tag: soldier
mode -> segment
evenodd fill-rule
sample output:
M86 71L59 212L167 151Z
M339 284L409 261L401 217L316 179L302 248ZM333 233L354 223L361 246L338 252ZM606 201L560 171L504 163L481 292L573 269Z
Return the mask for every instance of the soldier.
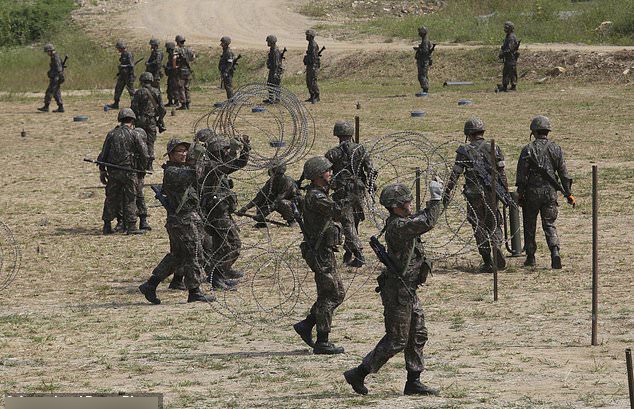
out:
M151 86L154 81L152 73L145 72L140 75L141 88L136 91L131 103L131 109L136 113L136 122L135 126L142 128L146 131L148 139L148 151L150 156L150 160L148 164L148 170L152 170L152 163L155 159L154 146L157 136L157 129L160 134L165 131L164 117L166 113L159 90Z
M145 145L140 134L134 131L135 113L129 108L124 108L119 111L118 118L120 124L108 133L104 142L103 147L98 157L99 161L126 168L131 170L118 169L104 165L99 165L101 182L106 186L106 195L102 218L104 222L103 234L113 234L111 223L116 217L120 208L122 213L127 234L141 234L145 231L136 229L137 209L136 202L137 174L134 170L136 166L141 166L137 169L145 170L149 156Z
M49 84L45 94L43 107L37 109L42 112L48 112L51 99L54 98L58 106L58 108L52 112L64 113L64 108L60 88L61 84L65 81L64 74L64 64L61 59L61 58L56 52L53 45L49 43L44 46L44 51L50 56L50 63L47 75L49 79Z
M530 127L531 133L536 139L524 147L521 152L517 167L516 185L520 204L523 210L523 220L526 257L524 266L535 266L536 243L535 239L537 215L541 216L542 226L551 255L551 268L556 269L561 269L561 260L559 252L560 244L555 225L558 213L557 190L561 191L569 204L575 206L576 200L571 191L572 179L568 174L562 148L548 139L548 134L552 129L549 119L544 116L537 116L532 120Z
M300 246L302 256L314 274L317 291L317 299L313 305L307 318L293 325L294 329L300 336L305 343L312 347L315 354L339 354L344 352L344 348L336 346L328 340L334 311L345 299L345 291L342 280L336 268L336 261L334 253L341 241L340 236L340 227L334 223L339 217L341 210L334 200L329 197L328 189L332 176L332 165L329 160L324 157L313 157L304 164L303 176L312 182L307 188L303 204L303 228L304 240ZM312 329L316 324L317 330L317 341L313 344L312 335Z
M345 121L336 121L332 134L339 138L339 145L329 150L324 156L332 163L332 169L334 174L333 183L333 198L342 209L341 222L345 239L344 248L344 263L349 266L357 268L365 265L365 259L362 253L362 248L358 233L359 223L365 219L363 207L364 191L372 187L371 180L375 172L370 158L363 146L351 140L354 133L354 127L352 123Z
M157 89L160 94L160 80L162 76L161 67L162 69L163 56L163 52L159 50L159 40L152 38L149 42L151 48L151 52L150 56L146 62L146 72L152 73L153 79L152 86Z
M221 46L223 51L218 66L225 91L228 99L232 98L233 94L233 85L232 81L237 61L234 53L230 48L231 38L227 36L223 36L220 41Z
M167 55L167 62L165 66L164 65L165 74L167 77L167 93L168 103L164 106L169 107L176 106L178 101L178 81L176 69L174 68L175 64L175 43L171 42L166 42L165 44Z
M471 118L465 122L464 133L469 143L461 146L457 149L457 153L451 176L446 186L443 200L446 206L453 190L461 174L465 172L465 183L463 193L467 202L467 219L472 226L474 234L483 263L479 270L480 273L491 273L493 268L492 262L491 245L496 252L498 268L503 270L506 266L505 258L500 248L502 243L501 216L498 208L491 210L492 196L490 184L491 183L492 165L496 166L498 177L497 183L501 183L505 191L508 192L508 184L505 172L504 156L500 148L496 144L496 163L491 165L491 144L484 140L485 126L484 122L478 118Z
M289 226L293 224L294 218L292 202L300 195L295 180L286 174L286 164L274 161L268 171L270 178L254 198L237 212L238 215L244 215L251 207L256 207L257 211L255 219L257 223L255 225L256 228L267 228L266 217L275 210L282 216Z
M207 156L201 181L202 190L201 194L202 200L201 207L205 221L205 230L209 236L209 242L205 245L209 253L208 257L211 261L209 267L214 270L207 271L214 287L231 289L237 283L230 279L242 277L244 274L232 268L240 254L241 242L239 235L239 230L232 216L237 206L237 197L233 190L233 182L228 176L247 165L251 148L248 136L244 135L241 141L242 145L239 154L227 138L220 136L213 136L206 141Z
M427 28L423 26L418 29L419 36L421 37L421 42L418 47L413 47L416 50L415 59L417 63L418 74L418 78L421 88L421 93L428 93L429 89L428 71L432 64L432 56L435 46L429 41Z
M519 53L518 49L520 44L514 33L514 26L512 22L508 21L504 23L504 29L506 36L500 51L498 58L503 60L503 77L501 86L498 84L498 91L503 92L507 92L507 88L509 84L511 85L510 90L516 90L517 76L517 69L516 64L519 57Z
M120 40L116 42L116 48L120 54L117 77L114 94L114 103L108 105L109 108L114 109L119 109L119 101L124 88L126 88L131 98L132 98L135 92L134 85L135 76L134 73L134 58L131 52L127 51L126 44Z
M282 62L284 58L284 53L280 52L276 44L278 39L273 35L268 35L266 38L266 42L270 49L268 55L266 66L268 70L268 75L267 82L269 86L269 98L263 101L265 103L271 104L279 102L280 98L280 90L282 73L283 71Z
M305 102L315 103L320 101L320 91L317 82L317 78L320 66L320 52L319 47L315 40L316 34L315 30L310 29L305 32L308 43L307 50L303 62L306 67L306 82L310 97Z
M433 228L442 212L443 207L441 202L443 185L441 181L430 181L430 200L427 204L427 208L412 214L412 194L408 187L399 183L386 186L380 194L380 203L390 211L384 228L387 253L400 271L383 270L378 278L380 294L384 308L385 335L371 352L367 354L360 365L345 372L344 376L347 383L351 385L356 393L366 395L368 391L364 384L365 377L371 373L377 373L391 357L404 350L407 373L407 381L404 388L404 395L439 395L438 391L427 386L420 382L420 375L424 368L423 361L423 348L428 338L428 334L424 319L424 313L416 293L417 287L425 282L431 270L431 261L426 258L420 236Z
M178 109L181 110L186 110L190 108L191 101L190 90L190 86L192 74L191 64L195 60L196 56L194 52L190 48L185 46L185 38L181 35L177 35L175 39L177 47L173 61L173 66L176 70L178 81L178 99L181 105Z
M212 294L204 295L199 286L204 282L205 277L202 243L204 232L202 219L198 211L199 197L197 191L197 174L195 166L187 162L187 152L190 144L177 139L171 139L168 143L167 148L168 162L163 165L164 171L162 192L169 205L166 226L170 241L170 252L166 254L147 281L139 286L139 290L151 304L160 304L160 300L156 294L156 288L164 279L173 274L177 277L184 276L184 283L189 292L187 302L206 301L210 302L216 299ZM171 284L169 288L177 288Z

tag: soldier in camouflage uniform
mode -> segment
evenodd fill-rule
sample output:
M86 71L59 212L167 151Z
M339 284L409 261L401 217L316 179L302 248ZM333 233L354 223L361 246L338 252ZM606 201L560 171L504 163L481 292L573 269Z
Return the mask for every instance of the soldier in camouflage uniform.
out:
M150 231L152 230L147 221L148 213L144 195L144 184L145 172L138 172L137 174L135 191L136 197L137 216L139 217L139 229L145 231ZM132 132L136 132L148 150L148 136L144 129L135 127ZM148 166L150 160L149 155L145 163L137 159L134 169L144 169L143 166ZM114 230L116 232L120 231L120 215L117 218L117 225Z
M106 187L105 191L106 195L102 218L104 222L103 234L113 234L111 223L116 217L118 212L122 211L127 234L137 234L145 232L136 228L137 213L136 198L136 192L138 181L137 172L118 169L99 164L100 172L100 180ZM145 170L149 157L148 152L140 134L134 130L135 113L129 108L122 108L118 115L119 125L109 132L104 142L103 147L98 157L99 161L131 169L140 166L140 170Z
M435 46L429 41L427 28L423 26L418 29L419 36L421 37L421 42L418 47L413 47L416 51L415 58L417 64L418 74L418 80L421 88L421 92L428 93L429 89L428 71L432 64L432 56Z
M190 90L190 86L192 75L192 70L191 65L196 57L194 52L190 48L185 46L185 38L181 35L177 35L175 38L177 45L175 52L175 58L173 58L173 66L176 70L178 81L178 99L181 105L176 109L185 110L190 108L191 101Z
M44 46L44 50L50 57L49 71L47 73L49 80L49 84L45 93L44 102L43 107L37 109L42 112L48 112L51 99L54 98L58 106L58 108L52 112L63 113L64 109L60 88L61 84L65 81L64 74L64 67L60 56L56 52L52 44L49 43Z
M233 82L232 82L235 66L236 57L230 47L231 42L231 38L226 36L222 36L220 43L223 51L219 61L219 65L218 65L223 85L226 91L227 99L233 98Z
M472 226L475 238L483 263L478 272L488 273L493 271L491 245L496 252L497 260L497 267L503 270L506 266L505 258L500 248L502 244L502 218L498 209L491 210L491 204L493 198L490 185L482 178L480 171L488 176L488 183L490 183L492 170L491 157L491 143L484 140L485 124L480 118L471 118L465 122L464 131L469 143L458 148L455 161L450 178L445 189L444 204L448 204L452 191L461 175L465 172L465 183L463 193L467 202L467 219ZM505 172L505 165L504 156L500 148L496 145L496 165L498 177L507 193L508 191L508 184Z
M215 301L213 294L204 295L199 286L205 281L205 274L203 266L203 240L204 234L203 221L198 211L199 198L197 190L197 171L195 165L187 162L187 152L190 144L176 139L171 139L167 146L168 162L163 165L164 171L162 193L169 205L166 226L170 242L170 252L166 254L147 281L139 286L140 291L148 301L154 304L160 304L160 300L156 294L156 287L171 274L184 277L184 283L189 292L187 302L206 301Z
M287 222L289 226L293 224L294 220L293 207L292 202L298 198L299 194L298 188L295 180L286 174L286 164L274 161L268 171L270 178L253 199L239 210L237 214L242 215L255 206L257 210L255 228L263 228L267 227L266 218L272 211L277 211Z
M126 45L123 41L119 40L116 44L116 48L120 54L117 77L114 93L114 103L108 105L109 108L114 109L119 109L119 101L124 88L126 88L131 98L132 98L135 92L134 83L135 78L134 69L134 58L131 52L127 50Z
M317 78L320 66L320 53L318 44L315 40L316 34L315 30L310 29L305 32L308 43L307 50L303 62L306 67L306 82L310 97L305 102L315 103L320 101L320 91L317 82Z
M280 98L280 90L283 68L282 66L283 56L276 44L278 39L273 35L266 36L266 42L270 49L268 54L266 66L268 70L268 75L267 82L269 85L269 98L262 102L271 104L279 102Z
M551 255L551 267L556 270L561 268L561 260L559 252L560 244L555 225L558 213L557 190L562 191L568 203L574 206L577 202L571 191L572 180L569 176L561 147L548 139L548 134L552 129L549 119L544 116L537 116L531 121L530 130L536 139L524 147L521 152L517 167L516 182L520 205L523 209L523 222L526 257L525 266L535 266L536 243L535 239L537 215L541 216L542 226Z
M131 109L136 113L136 122L135 126L142 128L146 131L148 138L148 149L150 156L150 160L148 164L148 169L152 170L152 163L155 159L154 146L157 136L157 130L161 133L165 131L164 117L166 113L159 90L151 86L154 81L152 73L145 72L140 75L141 88L136 91L131 103Z
M152 73L153 79L152 86L158 90L160 95L160 81L162 76L162 72L163 52L159 50L159 40L152 38L149 42L151 48L151 52L150 56L146 62L146 72Z
M365 190L371 188L374 171L371 159L363 145L358 144L353 141L354 127L352 123L345 121L336 121L332 134L339 138L339 145L326 153L325 157L333 164L332 168L334 175L332 188L334 192L332 197L342 209L341 222L345 239L344 248L344 263L351 267L360 267L364 265L365 261L360 240L358 236L358 224L365 219L363 204Z
M385 187L380 196L380 203L388 209L390 214L384 228L387 253L400 271L383 270L378 278L380 293L384 309L385 335L371 352L367 354L359 366L345 372L344 377L357 393L364 395L369 393L363 382L369 373L376 373L395 355L404 350L407 373L407 380L403 393L407 395L438 395L438 391L420 383L420 375L424 368L423 361L423 348L428 338L428 334L424 318L424 313L416 292L418 286L424 283L431 270L431 262L426 258L420 236L433 228L442 212L442 183L438 181L430 181L430 200L427 204L427 208L412 214L412 192L403 184L392 184Z
M344 286L336 267L336 261L334 253L341 242L340 235L340 227L334 223L342 212L338 205L328 196L328 189L332 176L332 164L324 157L314 157L305 162L303 174L305 178L311 180L311 184L307 188L303 204L303 228L304 240L300 246L302 256L314 274L317 291L317 299L306 318L294 325L294 329L307 344L312 347L315 354L338 354L344 352L344 348L336 346L328 340L334 311L344 300L345 296ZM317 341L313 344L312 335L312 329L315 325L317 329Z
M503 77L501 86L498 86L498 91L503 92L507 92L509 83L512 91L516 90L517 76L517 60L519 56L518 47L519 49L519 43L514 33L514 26L512 22L508 21L504 23L504 29L506 36L500 51L498 58L503 60Z
M165 74L167 77L167 92L168 103L164 106L169 107L176 106L178 101L178 85L177 70L173 67L176 65L175 58L175 43L171 42L166 42L165 44L167 55L167 61L165 67L164 65Z

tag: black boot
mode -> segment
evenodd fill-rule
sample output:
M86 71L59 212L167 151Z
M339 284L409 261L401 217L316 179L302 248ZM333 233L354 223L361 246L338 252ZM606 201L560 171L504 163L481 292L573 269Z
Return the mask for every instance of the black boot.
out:
M352 252L348 251L350 250L345 250L343 258L343 263L347 265L352 259Z
M501 249L496 247L495 249L496 253L496 258L497 266L498 270L502 270L506 269L507 264L506 259L502 250Z
M113 234L114 232L111 225L111 222L107 221L109 222L104 222L104 224L102 230L102 234L105 235Z
M143 230L137 229L136 225L136 221L135 223L126 225L126 235L137 235L144 234L145 232L145 230Z
M225 269L223 273L226 279L238 279L242 278L245 274L243 271L239 271L231 268L229 269Z
M63 113L65 112L63 104L59 104L57 109L53 110L53 112L58 113Z
M324 333L317 331L317 341L313 349L313 354L328 354L328 355L344 353L344 348L335 346L334 344L328 341L328 333Z
M320 102L320 94L315 94L313 97L313 99L311 103L316 104L314 103Z
M350 384L355 392L362 395L368 395L368 390L366 386L365 388L364 381L369 372L362 366L364 365L360 365L345 372L344 373L344 377L347 383Z
M49 104L45 104L45 105L39 108L37 108L38 111L43 112L49 112Z
M355 252L354 254L354 258L348 263L347 262L347 266L355 268L359 268L365 265L365 259L363 255L359 252Z
M308 345L314 348L315 346L314 342L312 338L312 330L316 323L315 317L311 314L303 320L293 325L295 332L300 335L301 339Z
M121 218L119 217L117 217L117 223L114 228L114 232L117 233L125 232L125 226Z
M557 247L553 247L549 250L551 250L551 267L554 269L560 269L562 268L561 259L559 252L559 248Z
M156 293L156 289L161 280L158 277L153 275L146 282L142 284L138 287L140 292L144 295L146 299L153 304L157 305L161 303L160 299L157 298Z
M493 271L493 263L491 255L489 249L480 249L480 253L482 257L483 261L483 263L480 267L478 271L478 273L492 273Z
M237 290L237 286L239 282L238 280L229 279L223 278L218 276L218 274L213 274L213 276L209 275L207 281L211 284L214 289L218 290L229 291L233 291Z
M148 223L147 220L147 216L141 216L140 219L140 224L139 228L140 230L151 231L152 229Z
M203 294L199 287L198 287L194 289L190 289L189 292L187 301L188 303L193 302L211 302L216 301L216 297L212 294L207 295Z
M524 262L524 266L528 267L532 267L536 265L535 253L528 253L527 251L527 256L525 261Z
M439 395L439 391L435 389L431 388L420 382L420 372L408 371L407 380L404 390L404 395L430 395L437 396Z
M174 275L168 287L168 289L177 290L185 290L187 289L184 283L184 276Z
M111 109L119 109L119 101L115 101L115 102L111 104L107 104L107 107Z

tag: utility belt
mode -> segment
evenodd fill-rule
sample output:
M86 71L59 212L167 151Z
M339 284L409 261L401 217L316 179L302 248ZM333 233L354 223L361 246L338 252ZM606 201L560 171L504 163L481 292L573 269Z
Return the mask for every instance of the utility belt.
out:
M331 249L336 251L338 245L342 244L342 237L341 228L338 224L331 223L330 225L326 225L319 236L316 240L303 241L300 245L301 254L304 259L313 258L320 249Z

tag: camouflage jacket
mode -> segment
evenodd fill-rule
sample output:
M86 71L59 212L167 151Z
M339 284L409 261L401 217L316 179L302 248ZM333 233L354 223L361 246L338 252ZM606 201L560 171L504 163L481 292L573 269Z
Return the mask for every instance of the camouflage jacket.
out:
M124 125L119 125L108 133L105 140L101 151L98 157L99 161L105 162L124 167L133 168L140 165L140 169L145 169L149 158L147 147L138 133ZM106 170L106 166L100 165L100 170Z
M319 47L316 41L313 39L309 41L307 49L306 54L303 61L304 65L311 68L319 68L320 64Z
M49 78L63 77L63 73L64 71L62 61L60 56L54 51L50 59L50 63L49 68L47 74Z
M477 139L474 141L458 148L456 157L450 178L445 189L446 192L451 192L461 174L465 174L464 194L473 196L482 195L485 189L484 183L475 167L478 166L484 169L490 176L492 171L491 164L491 144L483 139ZM505 171L505 158L498 144L496 147L496 167L498 176L508 192L508 183Z
M141 88L137 89L131 102L131 108L134 112L137 118L135 124L138 126L142 127L146 125L156 125L157 121L164 116L166 112L161 99L161 96L158 90L149 84L144 84Z
M370 157L367 153L364 146L349 139L342 142L337 146L329 150L324 156L332 163L333 177L332 187L338 200L340 196L344 196L350 194L362 195L368 183L371 172L373 172L373 165Z
M120 55L119 59L118 74L121 75L134 75L134 58L132 53L126 50L124 50Z
M146 71L152 73L154 81L158 81L162 76L161 70L163 59L163 52L159 50L152 50L150 56L145 64L146 66Z
M171 77L175 75L176 74L176 70L173 65L175 64L175 60L176 56L174 52L169 52L167 56L167 60L165 65L164 66L165 75L169 77Z
M190 48L186 47L180 47L175 50L176 65L178 70L183 73L187 72L190 73L191 71L191 64L195 59L195 54Z
M254 199L249 202L246 206L248 208L255 206L259 207L272 204L280 200L292 200L300 194L296 182L289 176L284 174L282 175L275 175L269 179L256 195Z
M431 61L432 51L433 46L426 36L421 42L417 48L415 56L416 61L420 64Z
M519 45L518 40L513 32L507 34L504 41L500 51L499 58L504 59L504 62L509 63L515 63L517 59L517 53Z
M228 47L224 49L223 48L223 52L220 58L218 67L221 74L233 74L234 66L235 55L231 49Z
M531 188L551 190L560 190L551 182L559 180L563 189L563 193L567 195L571 194L571 186L572 180L569 176L564 158L563 152L560 146L546 138L537 138L522 149L517 166L516 181L516 185L520 194L524 192L527 188ZM547 176L543 173L547 173L550 177Z
M283 70L282 65L282 57L279 47L275 46L270 48L268 55L266 66L269 70L269 71L277 74L281 74Z
M186 163L177 163L169 161L162 165L164 171L162 189L163 194L167 197L170 208L168 212L168 216L184 216L190 213L198 211L199 197L197 190L197 180L195 168Z
M310 184L307 188L303 203L303 216L305 241L312 249L317 250L324 248L333 248L340 244L340 227L333 222L339 221L341 214L341 208L329 197L327 188L317 186Z

